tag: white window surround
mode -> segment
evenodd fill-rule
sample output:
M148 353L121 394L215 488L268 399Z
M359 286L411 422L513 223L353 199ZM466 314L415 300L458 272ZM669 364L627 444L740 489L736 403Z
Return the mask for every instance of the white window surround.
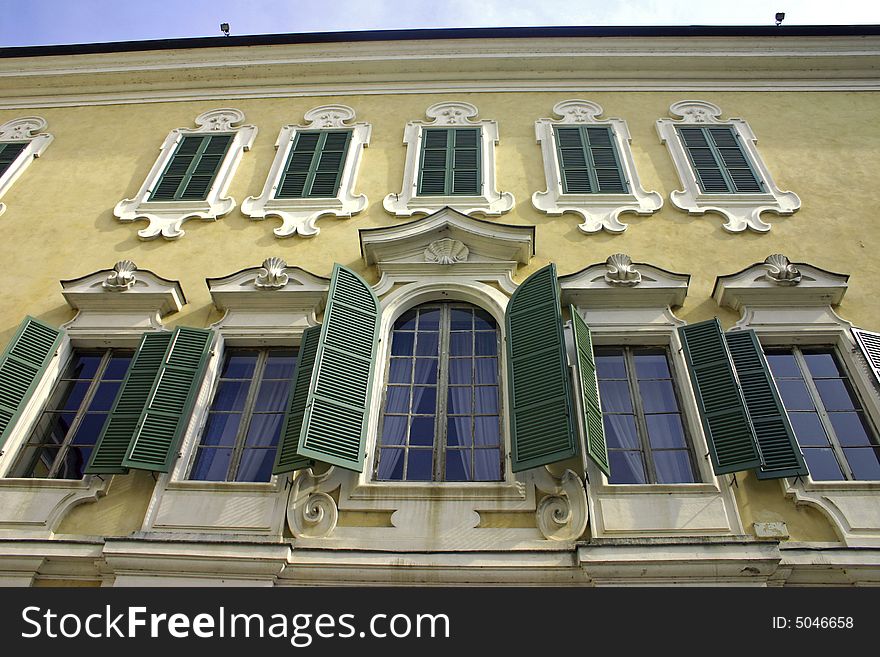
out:
M160 475L147 512L143 530L152 533L193 533L223 536L242 535L278 538L282 535L288 494L286 477L272 476L269 482L222 482L191 480L187 478L198 448L218 381L226 347L298 346L304 329L317 324L316 315L322 311L330 281L296 267L289 267L280 257L265 259L262 266L248 268L223 277L206 279L215 307L225 312L221 319L210 327L219 333L198 390L194 410L181 442L181 452L170 474Z
M28 116L11 120L0 125L0 142L27 142L27 145L0 177L0 199L35 158L40 157L54 138L52 134L40 132L48 126L46 120L37 116ZM0 202L0 216L4 213L7 206Z
M708 212L720 214L727 220L722 227L728 232L737 233L749 229L761 233L769 231L772 226L761 219L761 213L770 212L780 215L791 215L800 208L801 202L796 193L779 190L756 147L757 139L746 121L740 118L721 120L722 109L708 101L687 100L674 103L670 106L669 112L673 119L658 119L656 126L661 142L666 144L684 189L673 191L670 196L673 205L691 215L701 215ZM691 126L730 126L738 133L739 141L765 188L765 193L702 193L676 127Z
M71 308L78 311L74 318L61 327L66 331L60 345L6 443L0 459L0 537L7 533L16 536L50 537L69 511L78 504L93 501L106 494L112 481L110 476L86 475L80 480L24 478L2 478L12 467L75 348L136 348L143 331L162 329L161 316L180 310L185 301L179 282L162 278L147 270L140 270L130 261L120 261L111 269L101 270L76 279L61 281L64 296Z
M425 110L430 121L409 121L404 132L404 143L407 147L406 161L401 194L388 194L382 203L386 211L398 217L408 217L417 214L430 214L447 206L467 215L480 214L487 216L497 216L512 209L514 205L514 196L508 192L499 192L496 187L495 172L495 148L499 138L497 122L489 120L474 120L479 111L474 105L465 102L447 101L432 105ZM474 196L452 195L418 195L417 190L423 129L434 127L479 127L481 132L481 177L483 194Z
M606 476L590 461L587 467L592 536L598 538L715 535L741 535L743 531L735 501L726 479L714 476L708 457L708 449L676 329L684 324L670 308L682 305L688 289L689 275L673 273L646 263L634 263L624 254L614 254L603 263L597 263L575 273L560 277L563 305L573 304L590 328L594 345L628 345L663 346L668 348L674 382L680 394L681 412L692 442L700 483L664 484L609 484Z
M563 118L557 120L545 118L535 122L536 139L541 145L547 189L533 194L532 203L535 208L552 216L559 216L566 212L580 215L584 221L578 227L583 232L589 234L605 230L611 233L621 233L628 227L618 219L622 213L634 213L638 215L651 215L663 206L662 196L656 191L647 192L641 185L631 150L631 139L626 122L619 118L599 119L604 109L597 104L586 100L573 99L557 103L553 108L554 114ZM630 191L624 194L568 194L563 192L563 185L557 148L555 126L586 125L611 128L625 178Z
M852 324L839 316L832 307L840 303L846 291L848 275L832 273L806 263L793 263L780 254L774 254L761 263L756 263L741 272L717 278L713 295L718 304L742 313L734 329L754 329L763 345L833 346L874 425L880 424L880 397L869 366L852 337ZM779 480L785 494L799 505L806 505L817 509L828 519L843 543L851 547L880 547L880 481L814 481L808 476L796 479L786 478Z
M340 218L349 218L366 208L368 201L364 194L354 194L354 187L364 148L369 145L371 126L367 123L350 123L355 117L355 111L346 105L326 105L311 109L304 115L307 125L283 125L275 145L276 154L260 197L247 197L242 204L242 213L256 220L279 216L284 223L273 231L277 237L288 237L298 234L304 237L311 237L319 233L316 223L320 217L330 215ZM351 130L351 136L337 194L331 198L273 198L278 186L298 131L330 130Z
M162 144L159 155L141 187L134 198L121 200L114 208L114 215L124 223L146 218L150 224L146 228L138 231L140 239L149 240L161 236L166 239L178 239L185 234L181 227L184 221L193 218L199 218L206 221L214 221L233 210L236 204L234 199L225 195L243 152L250 149L257 134L256 125L237 125L246 119L244 113L234 108L221 108L205 112L195 117L196 128L178 128L171 131ZM149 197L184 136L212 133L232 134L234 137L219 168L205 200L149 201Z

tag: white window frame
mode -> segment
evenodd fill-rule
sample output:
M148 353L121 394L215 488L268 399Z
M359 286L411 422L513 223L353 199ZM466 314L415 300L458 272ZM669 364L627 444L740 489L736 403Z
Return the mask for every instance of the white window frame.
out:
M584 221L577 227L583 232L589 234L605 231L612 233L622 233L628 227L618 219L622 213L634 213L638 215L651 215L660 209L663 203L662 196L656 191L646 191L640 182L631 149L631 139L626 122L618 118L599 119L604 110L600 105L587 100L571 99L556 104L552 111L562 119L541 118L535 124L536 139L541 146L546 182L546 191L533 193L532 205L540 211L552 216L560 216L565 213L578 214ZM610 128L629 192L620 194L574 194L564 193L556 139L556 126L574 126L586 125Z
M276 237L283 238L298 234L304 237L311 237L318 234L317 220L324 216L334 216L341 219L349 218L365 209L368 202L366 195L353 193L364 148L369 145L371 125L363 122L349 123L355 119L355 111L350 107L343 105L326 105L311 109L303 115L307 123L303 125L286 125L282 127L275 145L276 153L261 195L247 197L242 203L242 213L257 221L269 217L280 217L283 225L273 230ZM351 135L336 197L318 198L274 198L291 149L298 133L302 131L321 131L326 130L350 130Z
M114 214L121 222L131 222L145 218L149 223L148 227L138 231L138 236L144 240L154 239L160 236L169 240L178 239L185 234L181 227L185 220L196 218L206 221L214 221L230 212L236 205L234 198L225 196L232 178L245 150L250 150L257 133L255 125L239 125L246 117L241 110L230 108L221 108L205 112L195 117L196 128L176 128L169 133L161 146L159 155L135 197L121 201L114 207ZM149 201L150 196L174 154L177 146L186 135L231 134L233 138L205 199L203 200Z
M51 134L42 132L47 126L47 121L41 117L35 116L28 116L11 120L0 125L0 142L27 142L26 146L0 177L0 200L35 158L40 157L55 137ZM0 201L0 216L4 213L7 206Z
M700 100L685 100L671 104L669 112L673 119L662 118L657 121L656 126L660 140L667 146L683 188L672 192L669 197L674 206L692 215L715 213L722 215L726 221L722 226L727 232L738 233L747 229L761 233L769 231L772 226L761 219L762 213L769 212L781 215L791 215L800 208L801 200L795 193L779 189L756 147L757 139L747 122L740 118L720 119L722 112L721 108L709 102ZM704 193L700 187L677 128L681 126L708 126L727 126L733 129L739 137L739 141L766 190L760 193Z
M387 195L382 203L386 211L398 217L409 217L415 214L430 214L447 206L467 215L478 214L489 216L498 216L512 209L514 205L514 196L508 192L499 192L496 187L495 170L495 148L499 139L497 122L489 120L475 120L479 110L473 105L464 101L439 102L427 108L426 113L430 121L408 121L404 133L404 144L408 146L401 193ZM453 195L418 195L419 166L422 148L422 141L425 129L436 127L472 127L481 129L481 168L482 194L473 196Z

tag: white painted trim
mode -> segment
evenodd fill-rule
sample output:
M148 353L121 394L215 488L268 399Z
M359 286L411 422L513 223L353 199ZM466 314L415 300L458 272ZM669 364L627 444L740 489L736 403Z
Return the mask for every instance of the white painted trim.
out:
M0 177L0 200L15 181L19 178L34 159L40 157L54 138L52 134L42 132L47 126L46 120L37 116L28 116L8 121L0 125L0 142L27 142L26 146ZM0 216L4 213L7 206L0 201Z

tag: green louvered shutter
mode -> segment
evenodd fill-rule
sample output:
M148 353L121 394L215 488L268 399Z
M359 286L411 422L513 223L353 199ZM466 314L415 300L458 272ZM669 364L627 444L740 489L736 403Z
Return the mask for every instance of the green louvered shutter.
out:
M145 332L134 356L119 393L87 466L84 471L87 474L111 474L124 473L128 471L122 464L136 430L138 422L145 408L171 339L171 331Z
M201 200L205 199L233 139L233 135L187 135L183 137L160 178L149 200L154 201L189 200Z
M28 144L28 142L6 142L4 143L0 143L0 177L4 174L25 148Z
M678 131L695 172L702 191L706 193L759 193L765 190L763 185L741 145L735 129L729 126L707 126L703 127L678 127Z
M28 316L22 321L15 335L0 358L0 447L2 447L20 415L41 379L44 371L55 354L64 332L47 325L32 317Z
M560 297L555 265L550 264L530 276L519 286L510 299L506 315L507 348L512 442L512 470L516 472L570 458L579 452L574 420L571 387L560 308Z
M715 474L722 474L759 467L761 462L754 433L718 319L714 319L682 327L678 329L708 444Z
M122 467L163 472L168 472L175 457L182 434L188 421L198 387L213 341L213 332L209 330L183 327L174 330L146 404L139 418L133 439L122 463Z
M853 328L852 332L862 353L873 373L876 380L880 385L880 333L877 333L855 328Z
M273 474L281 474L308 467L312 464L312 460L300 456L297 451L302 428L305 409L321 332L321 326L313 326L304 330L297 360L294 379L288 400L287 411L274 467Z
M587 325L580 316L574 306L569 306L577 361L576 371L583 416L583 424L585 428L587 454L606 475L611 476L599 394L598 385L590 331Z
M725 339L733 361L759 447L762 463L757 473L759 479L765 479L804 475L808 473L802 454L757 337L752 330L725 333Z
M364 460L364 440L372 385L372 375L377 346L379 315L379 302L369 285L352 271L336 263L334 268L303 420L303 426L297 451L301 457L333 464L349 470L362 471Z
M276 192L276 198L331 198L337 195L351 137L352 131L322 131L320 132L297 132L295 139Z
M563 194L589 194L593 193L618 194L627 192L627 185L613 135L612 128L607 126L557 126L555 130L558 161L562 172Z
M481 128L426 128L423 132L419 172L418 195L477 195L481 193L482 184L481 173Z

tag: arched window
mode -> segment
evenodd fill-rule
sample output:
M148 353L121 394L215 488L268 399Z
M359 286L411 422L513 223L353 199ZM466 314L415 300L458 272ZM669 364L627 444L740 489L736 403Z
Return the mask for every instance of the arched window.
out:
M500 332L494 317L469 303L424 303L404 313L394 322L374 474L376 479L386 481L499 481L503 478L499 379Z

